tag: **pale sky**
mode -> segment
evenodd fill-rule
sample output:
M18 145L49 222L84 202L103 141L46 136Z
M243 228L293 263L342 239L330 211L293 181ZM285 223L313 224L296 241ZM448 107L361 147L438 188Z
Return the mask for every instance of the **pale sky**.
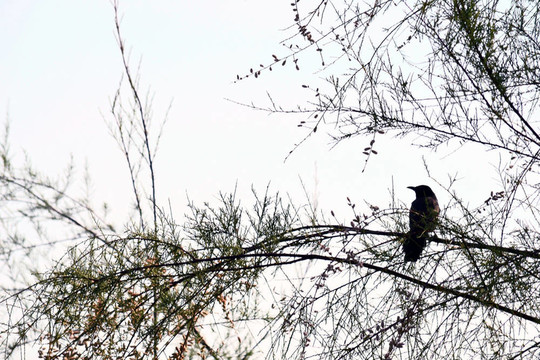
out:
M406 186L424 184L433 185L425 174L422 156L426 157L435 177L445 185L449 174L458 174L458 189L472 193L471 202L476 205L485 200L493 189L482 185L475 174L479 171L491 171L492 167L483 155L463 152L466 160L444 158L451 151L442 146L440 154L409 147L410 140L378 139L375 147L379 153L362 173L364 162L363 150L371 139L356 138L331 150L329 137L322 131L305 143L284 163L285 156L306 133L295 125L303 118L266 114L231 103L225 99L268 106L266 91L271 93L276 102L286 105L304 104L307 95L301 84L323 82L315 68L301 63L301 72L287 66L264 74L258 79L248 79L235 84L236 75L271 61L271 55L283 53L279 42L291 33L283 30L291 23L293 16L288 2L231 0L195 1L124 1L120 2L123 36L131 53L131 63L135 69L140 59L141 89L150 89L154 97L154 122L158 122L172 100L172 106L157 157L158 201L165 206L170 199L178 222L182 222L187 194L196 204L215 199L219 192L232 192L237 182L240 197L250 201L251 185L262 191L270 181L272 192L279 191L301 201L305 199L299 177L303 179L310 196L315 196L320 209L327 215L332 210L345 209L347 196L360 205L364 199L383 208L390 202L389 190L393 181L398 199L408 205L415 195ZM92 175L95 203L109 202L119 226L125 219L126 201L130 200L128 171L119 149L110 135L102 114L108 119L109 104L122 74L120 58L114 34L113 10L108 0L2 0L0 7L0 112L10 115L12 151L21 159L24 150L38 169L53 177L60 174L72 155L80 177L87 162ZM337 217L349 218L349 213L344 210ZM446 195L439 192L440 203L444 204Z
M378 152L362 173L365 158L362 152L372 139L355 138L332 149L326 131L319 131L285 161L287 154L307 133L296 125L304 118L259 112L230 102L225 99L268 106L267 90L278 104L294 107L305 102L307 95L301 85L308 83L315 87L324 81L308 61L300 59L301 72L289 66L275 68L259 77L235 83L236 75L270 62L273 54L280 56L284 53L279 42L291 34L283 29L291 24L293 16L288 2L252 0L165 1L120 0L123 38L130 50L133 69L141 59L140 73L143 93L149 88L154 97L154 122L159 122L171 100L172 105L157 157L156 168L159 205L166 206L170 200L177 223L182 224L188 197L197 204L215 200L220 192L232 192L238 183L238 196L247 205L252 204L251 185L262 193L269 182L271 193L279 192L303 205L306 199L300 180L304 182L309 197L328 218L332 209L340 220L349 221L352 215L346 205L348 197L366 212L365 200L384 209L391 201L389 190L394 183L397 198L406 209L415 196L406 186L425 184L433 187L443 208L449 197L427 178L422 157L426 158L434 176L443 184L448 184L448 173L460 179L455 189L466 195L473 207L482 203L496 187L485 185L492 177L496 156L475 153L469 148L445 158L453 150L442 146L439 153L411 147L409 139L378 138L375 147ZM121 59L114 34L113 8L108 0L0 0L0 113L10 120L12 151L21 166L25 151L36 168L51 177L59 177L72 156L76 166L75 190L81 189L84 166L88 164L93 183L93 200L96 207L107 201L116 224L121 230L132 204L130 181L125 161L107 127L109 105L122 75Z

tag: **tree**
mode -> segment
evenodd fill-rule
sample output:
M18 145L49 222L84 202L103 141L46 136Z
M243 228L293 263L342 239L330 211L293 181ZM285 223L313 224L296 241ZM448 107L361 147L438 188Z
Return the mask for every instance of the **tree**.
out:
M436 150L440 144L475 144L489 150L495 150L511 159L499 166L500 188L477 208L470 208L452 189L452 181L445 186L453 201L445 206L445 215L439 227L439 237L431 239L432 248L427 260L410 273L396 257L397 241L382 242L378 236L360 236L361 247L352 251L362 255L362 264L369 269L340 286L316 288L305 298L327 302L318 308L310 302L294 309L296 314L309 314L302 321L311 325L305 336L329 358L418 357L457 358L474 356L485 358L504 356L511 358L532 357L538 353L538 317L535 289L538 285L537 217L538 202L537 169L539 139L535 118L538 114L539 31L537 6L529 2L471 1L456 0L449 2L374 1L371 5L331 1L292 4L298 36L290 42L291 53L274 61L272 66L293 58L295 66L312 51L320 54L322 69L332 74L328 79L331 90L323 93L322 86L303 85L313 91L316 101L297 111L310 116L299 125L309 129L306 138L326 126L336 143L362 136L372 140L365 150L366 158L372 161L374 139L387 135L403 137L414 133L416 145ZM403 221L400 214L377 210L375 215L381 228L395 231ZM361 233L374 224L357 216L350 225ZM329 326L328 334L321 330L321 324L336 324L338 318L340 327ZM345 254L355 248L349 245L341 249ZM351 303L351 298L362 297L360 303ZM278 113L280 108L272 106L266 109Z
M290 53L246 76L258 77L272 66L289 63L296 66L313 51L320 57L324 71L332 73L329 91L310 85L316 101L298 110L285 110L273 105L267 111L299 112L308 138L326 125L336 142L367 136L366 158L374 162L374 142L380 136L422 135L419 145L431 148L457 140L458 145L472 143L513 157L499 168L502 187L477 208L470 208L452 189L452 181L444 186L453 200L441 207L440 224L417 264L404 263L400 245L407 230L407 208L390 200L386 210L373 206L363 211L350 200L351 220L347 226L332 213L330 218L288 204L277 195L256 196L253 208L244 208L234 195L221 195L221 207L191 205L192 214L182 227L159 204L155 194L154 146L147 109L127 60L117 18L117 34L133 108L123 111L121 90L111 105L115 134L128 163L138 217L124 234L113 231L101 220L85 226L65 204L60 208L48 198L66 194L54 184L38 184L52 191L52 195L35 193L30 187L5 170L2 185L14 184L36 203L35 211L67 221L86 234L86 240L66 254L65 260L41 275L35 284L4 299L12 316L2 336L6 351L23 344L32 332L42 334L43 358L154 358L255 357L263 351L271 358L469 358L532 358L540 352L537 340L540 322L538 289L538 205L537 164L540 142L535 123L539 89L539 10L534 2L458 1L376 1L370 4L332 1L292 2L297 37L290 40ZM138 174L142 163L148 180L146 191ZM285 280L287 285L274 286L275 277ZM81 205L86 215L95 213Z

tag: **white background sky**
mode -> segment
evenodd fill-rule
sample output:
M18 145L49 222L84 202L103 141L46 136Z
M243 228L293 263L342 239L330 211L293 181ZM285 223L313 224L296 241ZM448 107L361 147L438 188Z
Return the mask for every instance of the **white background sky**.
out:
M384 208L390 201L389 189L393 179L398 199L409 205L415 194L405 186L424 184L432 185L424 170L422 156L426 156L434 177L447 184L447 174L457 174L460 179L457 190L465 192L473 205L479 205L496 188L484 185L490 181L493 167L483 155L464 150L450 158L445 157L452 150L442 147L439 154L410 147L410 140L379 139L375 145L379 153L362 173L364 162L362 151L371 140L356 138L330 151L329 138L322 132L303 145L284 163L285 156L306 133L295 126L302 119L262 113L228 102L225 98L267 105L266 90L270 91L278 103L293 105L306 100L306 91L300 87L305 83L314 85L324 80L300 60L302 70L298 72L291 67L277 68L259 78L234 83L237 74L242 74L261 63L269 64L272 54L282 55L279 43L288 33L281 31L291 23L293 16L288 2L272 1L219 0L205 1L120 1L120 11L123 15L122 29L134 67L141 58L142 89L150 88L155 97L154 106L155 122L159 121L171 99L173 104L159 150L156 172L158 179L158 200L163 204L170 198L178 222L185 211L186 194L197 203L214 199L219 191L230 192L238 182L240 197L248 197L251 185L262 190L270 181L272 191L288 192L294 199L305 200L299 178L303 178L311 197L314 193L320 208L327 216L331 209L345 208L346 195L359 204L366 200ZM109 102L115 91L122 73L119 53L114 35L113 9L108 0L50 0L46 1L2 0L0 4L0 112L9 115L12 131L12 151L20 156L25 149L36 167L53 176L61 172L73 154L79 176L87 162L92 176L96 204L107 201L114 210L113 215L123 222L130 193L128 172L121 154L109 132L102 114L108 119ZM437 186L433 186L443 205L447 196ZM350 216L343 211L338 216L344 218Z
M251 185L262 192L270 181L272 192L278 191L304 204L306 200L299 178L303 180L311 199L327 217L333 209L341 220L349 220L351 215L346 208L346 196L361 206L364 200L384 208L391 201L389 191L394 182L397 199L407 207L415 196L406 186L425 184L432 185L443 208L449 196L427 178L422 157L426 157L434 177L444 184L448 183L448 174L459 177L456 189L476 207L498 187L486 185L493 182L495 156L476 153L470 148L455 152L442 146L439 153L410 147L411 139L378 138L375 148L379 152L362 172L365 157L361 154L371 139L355 138L331 150L330 139L322 130L305 143L285 162L285 156L306 133L295 125L302 119L258 112L230 102L225 99L268 105L266 91L270 91L276 102L286 105L302 104L307 98L302 83L316 87L324 80L300 58L301 71L295 71L291 66L277 67L258 78L234 83L236 77L261 63L269 64L272 54L283 55L279 42L288 36L283 30L292 23L293 16L288 1L232 0L182 1L162 0L121 0L122 30L134 68L141 58L142 90L149 88L154 95L154 122L160 121L169 103L173 102L157 157L158 202L165 206L170 199L177 223L182 223L188 196L196 203L215 200L220 191L231 192L238 183L238 197L251 201ZM108 0L0 0L0 113L10 120L12 150L21 165L26 150L34 166L52 177L59 176L73 155L79 180L87 163L93 180L94 204L109 203L117 226L125 222L132 204L128 171L123 157L107 127L109 104L122 75L121 59L114 34L113 8Z

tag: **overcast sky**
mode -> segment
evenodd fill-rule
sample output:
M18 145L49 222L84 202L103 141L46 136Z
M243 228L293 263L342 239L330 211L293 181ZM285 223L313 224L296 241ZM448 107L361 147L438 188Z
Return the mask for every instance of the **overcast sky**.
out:
M185 210L186 194L194 201L201 203L215 198L219 191L230 192L238 182L240 197L247 197L252 185L261 190L270 182L272 191L290 194L295 199L305 199L299 178L303 179L309 194L327 215L331 209L345 208L347 195L359 204L366 200L384 208L390 201L388 190L394 182L397 198L408 205L415 195L406 186L424 184L432 185L425 172L422 157L426 157L435 177L444 185L449 174L458 174L460 188L470 191L474 205L489 197L490 189L475 180L477 171L490 171L492 166L483 155L464 152L465 158L446 158L452 150L442 147L439 154L409 146L410 140L379 139L375 145L380 154L369 163L365 172L363 151L370 139L356 138L331 150L329 137L322 132L305 143L285 162L286 155L306 133L295 125L302 119L258 112L230 102L225 99L268 105L266 91L270 92L276 101L285 105L301 103L308 97L301 84L322 82L314 67L302 65L300 72L286 66L264 74L258 79L248 79L235 84L236 75L248 72L251 67L269 63L273 54L282 54L279 42L289 34L285 29L293 19L288 2L231 0L195 1L120 1L123 36L131 53L131 63L135 68L140 60L141 85L154 95L154 122L159 121L172 100L172 106L157 157L158 199L163 206L170 199L179 222ZM52 176L59 174L73 155L79 176L87 162L92 176L95 203L108 202L112 207L114 216L125 221L125 203L129 198L129 177L122 155L107 128L109 104L122 74L120 56L114 34L113 9L108 0L50 0L46 1L2 0L0 7L0 111L9 115L12 131L12 150L21 160L24 149L37 168ZM442 205L446 196L439 191ZM344 210L340 217L349 218Z

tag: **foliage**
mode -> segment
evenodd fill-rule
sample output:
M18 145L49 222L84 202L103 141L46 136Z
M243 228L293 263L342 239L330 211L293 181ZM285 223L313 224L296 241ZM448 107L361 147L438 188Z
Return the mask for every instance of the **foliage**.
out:
M260 69L257 77L273 66L292 64L297 68L311 66L313 58L318 58L321 65L316 72L328 75L326 85L315 80L302 86L313 93L314 101L294 109L285 109L272 103L270 107L255 107L275 113L298 113L304 116L298 126L307 129L305 139L325 129L336 143L356 138L370 143L364 150L366 164L376 156L375 143L382 135L404 137L419 146L436 150L441 143L456 147L475 143L475 149L495 150L510 161L499 164L500 189L493 191L483 204L472 208L453 191L454 178L446 184L430 179L446 190L451 202L446 204L437 237L431 239L430 254L413 269L406 268L392 255L398 251L396 243L381 242L362 235L360 242L374 257L362 258L363 266L374 265L384 268L354 276L348 270L340 287L333 278L327 290L314 289L304 297L316 299L321 303L319 309L311 305L296 309L297 313L308 314L310 346L318 356L329 358L395 358L532 357L538 353L538 307L536 291L538 284L538 218L539 199L538 166L540 138L536 119L538 115L540 54L538 5L530 1L465 0L441 1L383 1L368 2L328 1L291 2L297 32L284 42L287 52ZM402 230L400 216L387 214L380 217L377 225L388 230ZM363 231L367 227L354 217Z
M256 310L250 303L259 275L264 267L265 258L241 251L238 244L257 240L262 235L253 231L254 228L265 234L282 232L291 220L283 216L287 211L267 197L258 201L256 207L274 207L281 215L264 212L261 218L250 218L245 225L246 214L241 211L233 196L223 197L223 208L215 209L192 207L193 212L185 237L180 238L180 232L176 225L161 217L164 222L159 224L161 232L157 234L146 234L129 231L129 236L120 238L110 237L105 243L89 240L84 248L75 246L54 269L40 276L40 284L35 289L34 301L16 327L22 328L46 318L46 332L43 336L44 344L40 352L42 358L100 358L119 357L129 359L152 358L155 350L154 340L158 340L158 356L165 353L170 359L184 358L187 354L220 358L229 352L238 355L248 356L249 348L241 342L233 349L230 341L221 344L213 338L206 340L204 322L224 322L232 333L237 332L232 315L253 318ZM272 244L266 244L266 250L271 252Z
M348 199L351 214L349 223L308 212L266 192L248 209L233 195L220 194L219 205L190 205L191 213L181 225L163 210L156 196L154 158L161 129L152 125L148 103L141 97L137 77L132 74L120 31L117 4L113 2L118 40L126 80L111 103L111 130L125 156L131 179L135 212L123 234L106 224L86 201L67 196L67 190L28 171L17 174L10 164L6 144L3 151L4 171L1 179L6 201L23 198L30 211L18 210L22 218L41 225L42 219L58 220L76 230L79 241L55 266L40 274L32 285L4 295L8 318L2 329L2 344L6 357L39 333L42 359L104 358L155 359L268 357L273 358L381 359L400 358L530 358L540 354L537 338L540 330L538 227L538 158L540 141L536 121L540 76L539 9L534 1L501 2L492 0L342 2L326 0L292 3L296 36L289 39L288 54L273 57L272 63L239 79L258 77L272 66L292 64L297 70L313 49L321 63L321 72L331 73L325 86L304 85L316 99L298 110L284 110L272 104L269 112L300 112L307 139L325 125L336 142L367 137L366 160L378 155L373 146L379 136L417 134L417 145L435 149L442 143L461 144L472 143L513 157L499 169L501 190L493 192L480 207L472 208L452 190L453 183L439 184L452 200L443 206L440 223L423 256L416 264L404 263L401 248L408 211L392 199L384 209L371 205L361 208ZM126 97L132 100L124 107Z

